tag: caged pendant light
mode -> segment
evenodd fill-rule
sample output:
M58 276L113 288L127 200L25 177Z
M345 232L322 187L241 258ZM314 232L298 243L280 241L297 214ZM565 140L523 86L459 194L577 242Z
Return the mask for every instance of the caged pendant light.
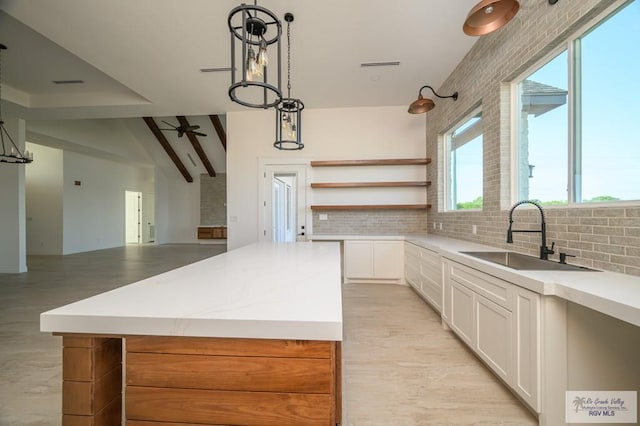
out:
M281 150L300 150L305 147L301 140L301 130L302 124L301 115L304 105L302 101L291 97L291 83L290 79L291 69L291 54L290 23L295 19L292 13L285 13L285 19L287 27L287 97L282 99L280 103L276 106L276 138L274 143L274 147Z
M2 51L7 49L6 45L0 44L0 140L2 147L2 152L0 152L0 163L21 164L27 164L33 162L33 154L26 150L22 153L17 146L4 126L4 122L2 116L2 95L1 91L2 87L1 71L2 59ZM5 135L8 139L8 143L5 144Z
M268 108L273 107L280 102L282 96L281 85L281 45L282 25L278 18L270 10L257 5L257 0L251 5L243 4L231 10L228 19L231 41L231 84L228 91L231 100L244 106L255 108ZM268 73L269 57L269 50L275 50L276 57L271 60L275 68L274 73Z

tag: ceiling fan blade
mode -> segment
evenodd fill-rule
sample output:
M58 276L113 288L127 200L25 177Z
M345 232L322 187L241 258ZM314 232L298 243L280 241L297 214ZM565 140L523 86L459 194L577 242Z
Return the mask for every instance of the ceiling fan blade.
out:
M200 126L198 125L188 125L190 126L185 127L185 131L194 131L200 128Z
M192 131L194 132L190 132L198 136L206 137L207 135L203 133L195 131Z
M178 130L178 127L166 121L162 120L162 122L168 125L174 129L172 130Z

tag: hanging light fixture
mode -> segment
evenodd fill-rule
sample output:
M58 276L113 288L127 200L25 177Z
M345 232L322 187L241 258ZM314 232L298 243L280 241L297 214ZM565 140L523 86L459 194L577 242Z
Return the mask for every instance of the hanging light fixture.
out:
M463 28L464 33L471 36L479 36L487 34L496 30L507 24L516 14L519 9L519 4L517 0L482 0L471 9L464 23Z
M2 95L1 91L2 87L1 71L2 59L1 57L2 51L7 49L6 45L0 44L0 139L2 147L2 151L0 154L0 162L3 163L22 164L31 163L33 160L33 154L26 150L22 153L17 146L4 126L4 122L2 116ZM9 143L5 143L5 134Z
M281 85L281 47L280 43L282 32L281 23L273 13L264 7L258 6L256 0L253 5L242 4L231 11L228 18L228 23L231 39L231 85L228 91L231 100L245 106L255 108L268 108L273 107L280 102L282 96ZM269 61L269 49L273 44L278 58L274 61L276 69L272 76L267 73ZM239 39L240 52L238 56L236 44ZM242 60L236 65L237 56Z
M426 88L430 89L434 95L440 98L452 98L455 102L458 98L458 91L454 92L451 96L442 96L438 95L432 87L425 85L419 91L419 95L418 99L411 103L409 107L408 112L412 114L418 114L425 113L431 110L436 106L432 99L427 98L423 98L422 94L422 90Z
M276 105L276 139L273 146L281 150L300 150L305 147L301 140L301 113L305 106L300 99L292 98L290 93L291 89L290 75L291 73L291 52L290 29L290 23L295 19L292 13L285 13L285 19L287 27L287 97L282 99L280 103Z

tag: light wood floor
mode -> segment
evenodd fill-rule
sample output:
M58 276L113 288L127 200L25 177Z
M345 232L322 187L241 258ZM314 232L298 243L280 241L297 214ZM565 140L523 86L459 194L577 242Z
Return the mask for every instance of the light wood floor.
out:
M343 287L343 310L344 332L343 352L344 366L343 383L346 426L430 425L538 425L537 420L522 405L451 332L442 329L440 317L408 287L395 285L365 284L350 284Z
M402 286L357 284L345 286L343 303L344 315L344 424L349 426L472 425L532 425L538 423L519 403L450 332L441 329L439 318L410 288ZM28 258L29 272L24 274L0 274L0 425L59 425L61 405L61 339L39 331L39 314L44 311L148 277L223 252L225 246L205 245L165 245L161 246L132 246L65 256L34 256Z

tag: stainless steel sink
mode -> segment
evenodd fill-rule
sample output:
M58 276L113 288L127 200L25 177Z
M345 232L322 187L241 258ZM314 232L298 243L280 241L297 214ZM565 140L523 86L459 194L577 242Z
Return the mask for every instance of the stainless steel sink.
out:
M586 267L568 264L562 264L554 261L544 260L531 256L509 251L461 251L460 253L475 257L487 261L519 270L546 270L569 271L598 271Z

